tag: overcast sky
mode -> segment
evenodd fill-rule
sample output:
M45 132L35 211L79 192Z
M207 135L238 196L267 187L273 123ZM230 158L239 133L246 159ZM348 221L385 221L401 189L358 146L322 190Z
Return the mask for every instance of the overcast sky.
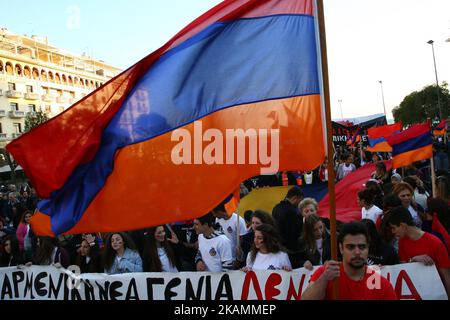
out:
M332 111L333 119L341 119L340 100L345 118L383 113L380 79L383 83L388 118L392 118L391 109L398 105L406 95L427 85L435 83L432 49L427 40L434 39L439 81L450 81L450 42L445 41L450 38L450 0L324 0L325 4ZM20 34L48 36L50 43L75 53L86 52L94 57L121 68L127 68L162 45L191 21L221 1L217 0L88 0L74 1L62 0L58 1L48 0L33 1L23 0L0 0L1 7L8 8L8 15L2 15L0 26Z

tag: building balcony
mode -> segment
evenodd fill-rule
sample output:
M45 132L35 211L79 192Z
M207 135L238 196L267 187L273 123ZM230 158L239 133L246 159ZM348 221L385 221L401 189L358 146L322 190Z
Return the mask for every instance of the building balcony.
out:
M13 133L12 135L12 139L15 139L21 136L23 134L21 133Z
M21 92L14 90L9 90L6 92L6 96L9 98L22 98L23 94Z
M6 133L0 133L0 141L5 141L9 140Z
M6 115L6 111L4 110L0 110L0 117L5 117Z
M26 93L25 95L25 99L30 100L38 100L39 98L39 94L35 93L33 93L29 92L31 93Z
M24 118L25 116L25 112L23 111L12 110L14 111L9 111L9 114L10 118Z
M30 111L26 113L26 115L32 117L36 116L36 112L34 111Z
M64 96L60 96L58 97L57 98L57 103L67 103L69 102L69 98Z
M47 94L42 96L42 100L46 102L51 102L55 101L55 97L51 95Z

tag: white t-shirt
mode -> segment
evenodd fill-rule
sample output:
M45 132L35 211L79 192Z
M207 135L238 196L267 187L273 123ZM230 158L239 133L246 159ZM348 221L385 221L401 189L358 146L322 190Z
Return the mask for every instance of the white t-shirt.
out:
M271 253L265 254L258 252L256 256L255 260L252 264L251 257L251 252L248 254L246 263L247 267L249 267L253 270L257 271L258 270L280 270L284 267L292 268L291 263L287 254L287 253L281 251L277 253Z
M349 174L354 171L354 165L352 164L350 164L347 168L346 164L343 164L342 168L343 170L343 178L347 176Z
M366 210L364 206L362 209L362 218L360 219L369 219L371 220L376 224L377 221L380 215L381 216L383 213L383 211L379 208L377 206L373 205L370 209Z
M309 185L313 183L313 173L311 172L309 173L305 173L304 176L305 180L305 184Z
M166 251L164 248L157 248L159 258L161 263L163 273L164 272L170 272L175 273L173 272L178 272L177 268L175 266L174 267L170 261Z
M210 239L205 238L203 234L200 234L198 237L199 250L201 254L202 259L206 266L208 272L220 272L225 271L222 267L223 262L229 262L231 265L233 261L231 242L225 235L221 234L214 237Z
M239 235L242 236L248 233L247 231L244 219L240 217L234 212L231 217L227 220L220 218L216 218L216 222L221 226L223 234L231 241L232 251L233 260L236 258L237 236L237 222L239 218Z

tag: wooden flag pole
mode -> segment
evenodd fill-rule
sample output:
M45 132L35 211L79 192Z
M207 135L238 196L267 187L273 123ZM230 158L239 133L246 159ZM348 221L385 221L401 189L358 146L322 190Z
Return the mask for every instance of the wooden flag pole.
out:
M317 8L319 28L320 42L322 66L322 71L324 95L324 103L326 120L327 132L328 167L328 181L329 203L330 222L331 242L331 256L332 260L336 261L338 260L337 249L337 239L336 216L335 189L335 176L333 158L332 123L330 107L330 97L329 84L328 67L327 52L326 35L323 0L317 0ZM333 284L333 299L339 299L339 282L337 278Z
M432 182L431 180L432 186L432 190L433 198L436 198L437 196L436 176L434 163L434 159L433 154L430 160L431 162L431 176Z

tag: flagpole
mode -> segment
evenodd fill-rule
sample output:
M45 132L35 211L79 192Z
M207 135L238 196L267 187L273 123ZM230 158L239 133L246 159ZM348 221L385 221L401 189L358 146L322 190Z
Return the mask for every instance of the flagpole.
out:
M431 172L432 186L432 190L433 198L436 198L437 196L436 179L435 169L434 162L434 157L433 154L430 160L431 162Z
M317 0L317 6L319 29L320 42L322 66L322 70L324 93L324 106L326 119L327 135L328 165L328 181L329 203L330 224L331 240L331 259L338 262L337 249L337 239L336 216L335 189L335 176L332 151L333 153L332 128L332 123L330 107L330 97L329 84L328 67L327 52L326 35L323 0ZM333 285L333 299L339 299L339 283L338 279L335 279Z
M360 166L362 166L363 158L363 146L362 137L361 135L360 142L360 157L361 161L360 162Z

